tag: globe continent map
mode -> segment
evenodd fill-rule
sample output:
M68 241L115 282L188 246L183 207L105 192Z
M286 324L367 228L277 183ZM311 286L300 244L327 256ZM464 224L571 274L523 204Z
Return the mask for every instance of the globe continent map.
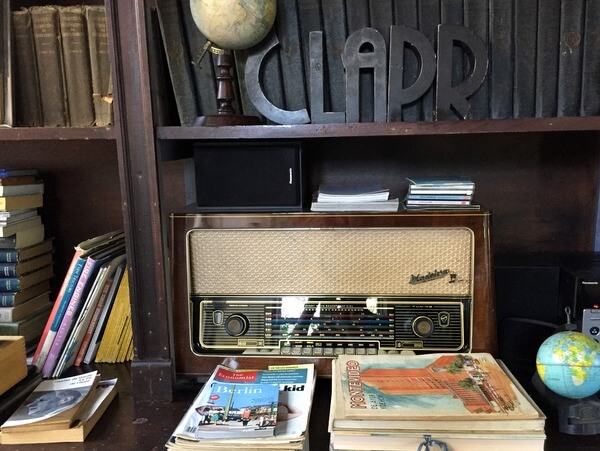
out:
M196 25L204 36L216 47L226 50L237 50L249 48L258 43L265 37L273 25L276 13L276 0L190 0L190 6L193 19Z
M600 390L600 344L591 338L581 333L572 331L563 331L548 337L539 348L536 358L536 367L541 380L551 391L568 398L584 398L594 394Z

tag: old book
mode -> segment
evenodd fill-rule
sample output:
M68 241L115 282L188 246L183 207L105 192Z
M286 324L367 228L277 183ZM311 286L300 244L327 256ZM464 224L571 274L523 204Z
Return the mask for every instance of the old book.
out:
M5 226L10 225L14 223L39 216L38 213L37 208L33 208L29 209L6 211L0 211L0 226L4 227Z
M597 82L600 78L600 59L597 57L600 46L600 0L587 0L586 4L585 21L585 31L583 37L583 57L582 80L581 109L581 116L596 116L600 115L600 83Z
M36 342L39 338L49 314L51 306L49 305L43 308L39 311L15 322L5 323L0 323L0 335L19 335L25 338L26 347L28 348Z
M2 376L0 379L0 395L6 392L21 380L26 377L28 372L27 367L27 362L25 346L25 339L21 336L0 336L0 372Z
M0 396L0 424L4 423L8 418L24 400L35 388L42 380L41 374L36 371L35 366L31 365L27 365L27 375Z
M53 275L53 269L51 264L21 275L12 277L0 277L0 292L13 292L23 290L51 278Z
M332 382L332 397L329 427L331 431L347 429L398 432L409 430L427 431L433 433L445 431L460 432L544 432L545 416L503 365L487 353L396 355L342 355L333 361Z
M516 0L514 4L515 11L514 34L514 85L513 108L513 117L517 118L522 117L535 117L535 88L536 68L535 64L538 8L538 2L529 0Z
M23 303L13 307L0 307L0 322L13 322L18 321L46 307L50 303L49 291L47 291L30 299Z
M58 12L58 8L54 6L35 6L30 8L32 22L39 82L42 108L43 125L47 127L68 126L68 114L64 81L63 63Z
M31 194L43 194L44 190L44 186L43 182L39 181L34 183L22 184L16 184L0 185L0 196L9 196Z
M581 99L581 86L584 22L585 4L584 0L561 1L560 24L560 32L558 72L557 113L557 117L571 117L580 115Z
M28 288L19 291L13 292L0 292L0 307L12 307L17 306L21 304L38 295L50 290L50 286L49 279L47 279L38 284L36 284Z
M489 19L489 15L488 2L482 2L479 0L464 0L464 26L471 30L482 39L489 50L489 29L488 25ZM488 100L489 92L489 76L488 75L477 90L469 99L471 106L467 119L485 119L489 118L489 104Z
M4 225L0 225L0 237L7 237L13 235L17 232L42 224L41 220L41 216L34 216L36 217L29 218L19 221Z
M6 211L7 210L17 210L24 209L41 207L43 204L43 194L29 194L31 195L7 196L0 196L0 210Z
M46 380L40 384L0 428L2 435L9 432L21 432L44 431L54 429L68 429L80 418L82 410L86 408L88 398L98 384L100 376L96 370L85 373L60 379Z
M171 79L173 91L181 125L186 126L191 126L198 115L196 103L196 95L191 72L190 59L185 43L185 39L180 8L178 0L157 0L156 5L161 33Z
M490 16L489 21L490 25L489 42L490 53L489 55L491 64L489 69L490 85L490 118L495 119L513 118L513 79L514 65L513 42L513 5L502 0L490 0Z
M92 86L89 51L86 25L82 6L63 6L58 9L64 70L65 87L69 125L73 127L87 127L94 125L94 109L92 99Z
M7 263L14 263L30 259L39 255L49 253L53 251L53 243L52 239L48 239L34 245L21 248L9 249L0 249L0 262Z
M557 111L557 100L558 78L560 23L560 8L561 0L543 0L538 3L538 22L536 68L536 117L556 117Z
M38 269L52 264L52 253L48 252L48 253L37 255L29 259L24 259L14 262L0 262L0 277L17 277Z
M4 444L31 444L54 443L83 442L92 429L97 423L118 393L117 379L110 379L112 380L100 381L91 392L85 407L80 414L78 419L67 429L61 428L51 429L40 431L29 431L25 432L13 431L2 432L1 441Z
M113 109L112 80L111 67L108 44L108 36L106 20L106 10L104 6L98 5L85 5L84 10L86 21L91 73L92 91L92 98L95 118L94 125L102 127L113 124Z
M15 234L5 237L0 237L0 249L12 249L30 246L38 243L44 240L44 227L43 223L38 225L24 230L17 231Z
M25 175L23 176L6 176L0 177L0 186L7 186L27 184L32 184L36 182L36 175Z
M38 127L43 125L41 100L36 57L31 17L28 9L23 8L12 12L14 59L14 75L18 82L14 84L14 107L15 125L29 127Z

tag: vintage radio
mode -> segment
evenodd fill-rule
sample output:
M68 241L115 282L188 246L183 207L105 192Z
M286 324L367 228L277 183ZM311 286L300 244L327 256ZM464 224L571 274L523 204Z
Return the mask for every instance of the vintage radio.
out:
M238 214L172 215L175 340L179 354L176 365L183 372L198 372L196 368L210 356L321 359L343 353L454 352L482 351L495 352L495 310L490 288L489 213L476 212L454 213L404 213L379 215L343 214Z

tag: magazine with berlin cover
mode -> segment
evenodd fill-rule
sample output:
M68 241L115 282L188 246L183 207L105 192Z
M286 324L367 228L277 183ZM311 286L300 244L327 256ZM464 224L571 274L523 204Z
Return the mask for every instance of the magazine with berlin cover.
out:
M233 369L222 365L218 365L202 388L185 414L175 429L166 446L171 449L175 449L195 443L200 446L204 442L226 441L230 444L237 443L247 445L250 439L254 443L277 444L284 449L286 444L294 443L298 444L305 440L308 426L316 376L313 363L312 364L292 365L274 366L267 369L247 370ZM278 397L276 422L272 436L268 437L256 437L249 439L238 434L231 434L230 438L208 438L198 435L199 425L202 420L206 421L206 417L202 418L203 413L207 405L211 402L210 398L214 393L215 387L219 384L235 384L237 389L257 384L264 385L275 384L279 390ZM238 412L230 416L230 421L240 421L243 427L244 418L237 418ZM249 427L254 420L260 420L260 415L253 419L251 414L248 421Z

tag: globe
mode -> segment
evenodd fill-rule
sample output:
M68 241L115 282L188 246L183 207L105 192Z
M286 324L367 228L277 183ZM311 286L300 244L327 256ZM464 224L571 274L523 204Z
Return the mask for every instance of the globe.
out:
M214 47L226 50L239 50L249 48L258 43L268 34L274 23L276 12L276 0L190 0L191 11L194 22L203 35L209 40Z
M592 395L600 390L600 344L591 338L579 332L571 331L563 331L550 336L540 345L536 358L537 371L543 383L552 391L564 397L571 398L584 398Z

